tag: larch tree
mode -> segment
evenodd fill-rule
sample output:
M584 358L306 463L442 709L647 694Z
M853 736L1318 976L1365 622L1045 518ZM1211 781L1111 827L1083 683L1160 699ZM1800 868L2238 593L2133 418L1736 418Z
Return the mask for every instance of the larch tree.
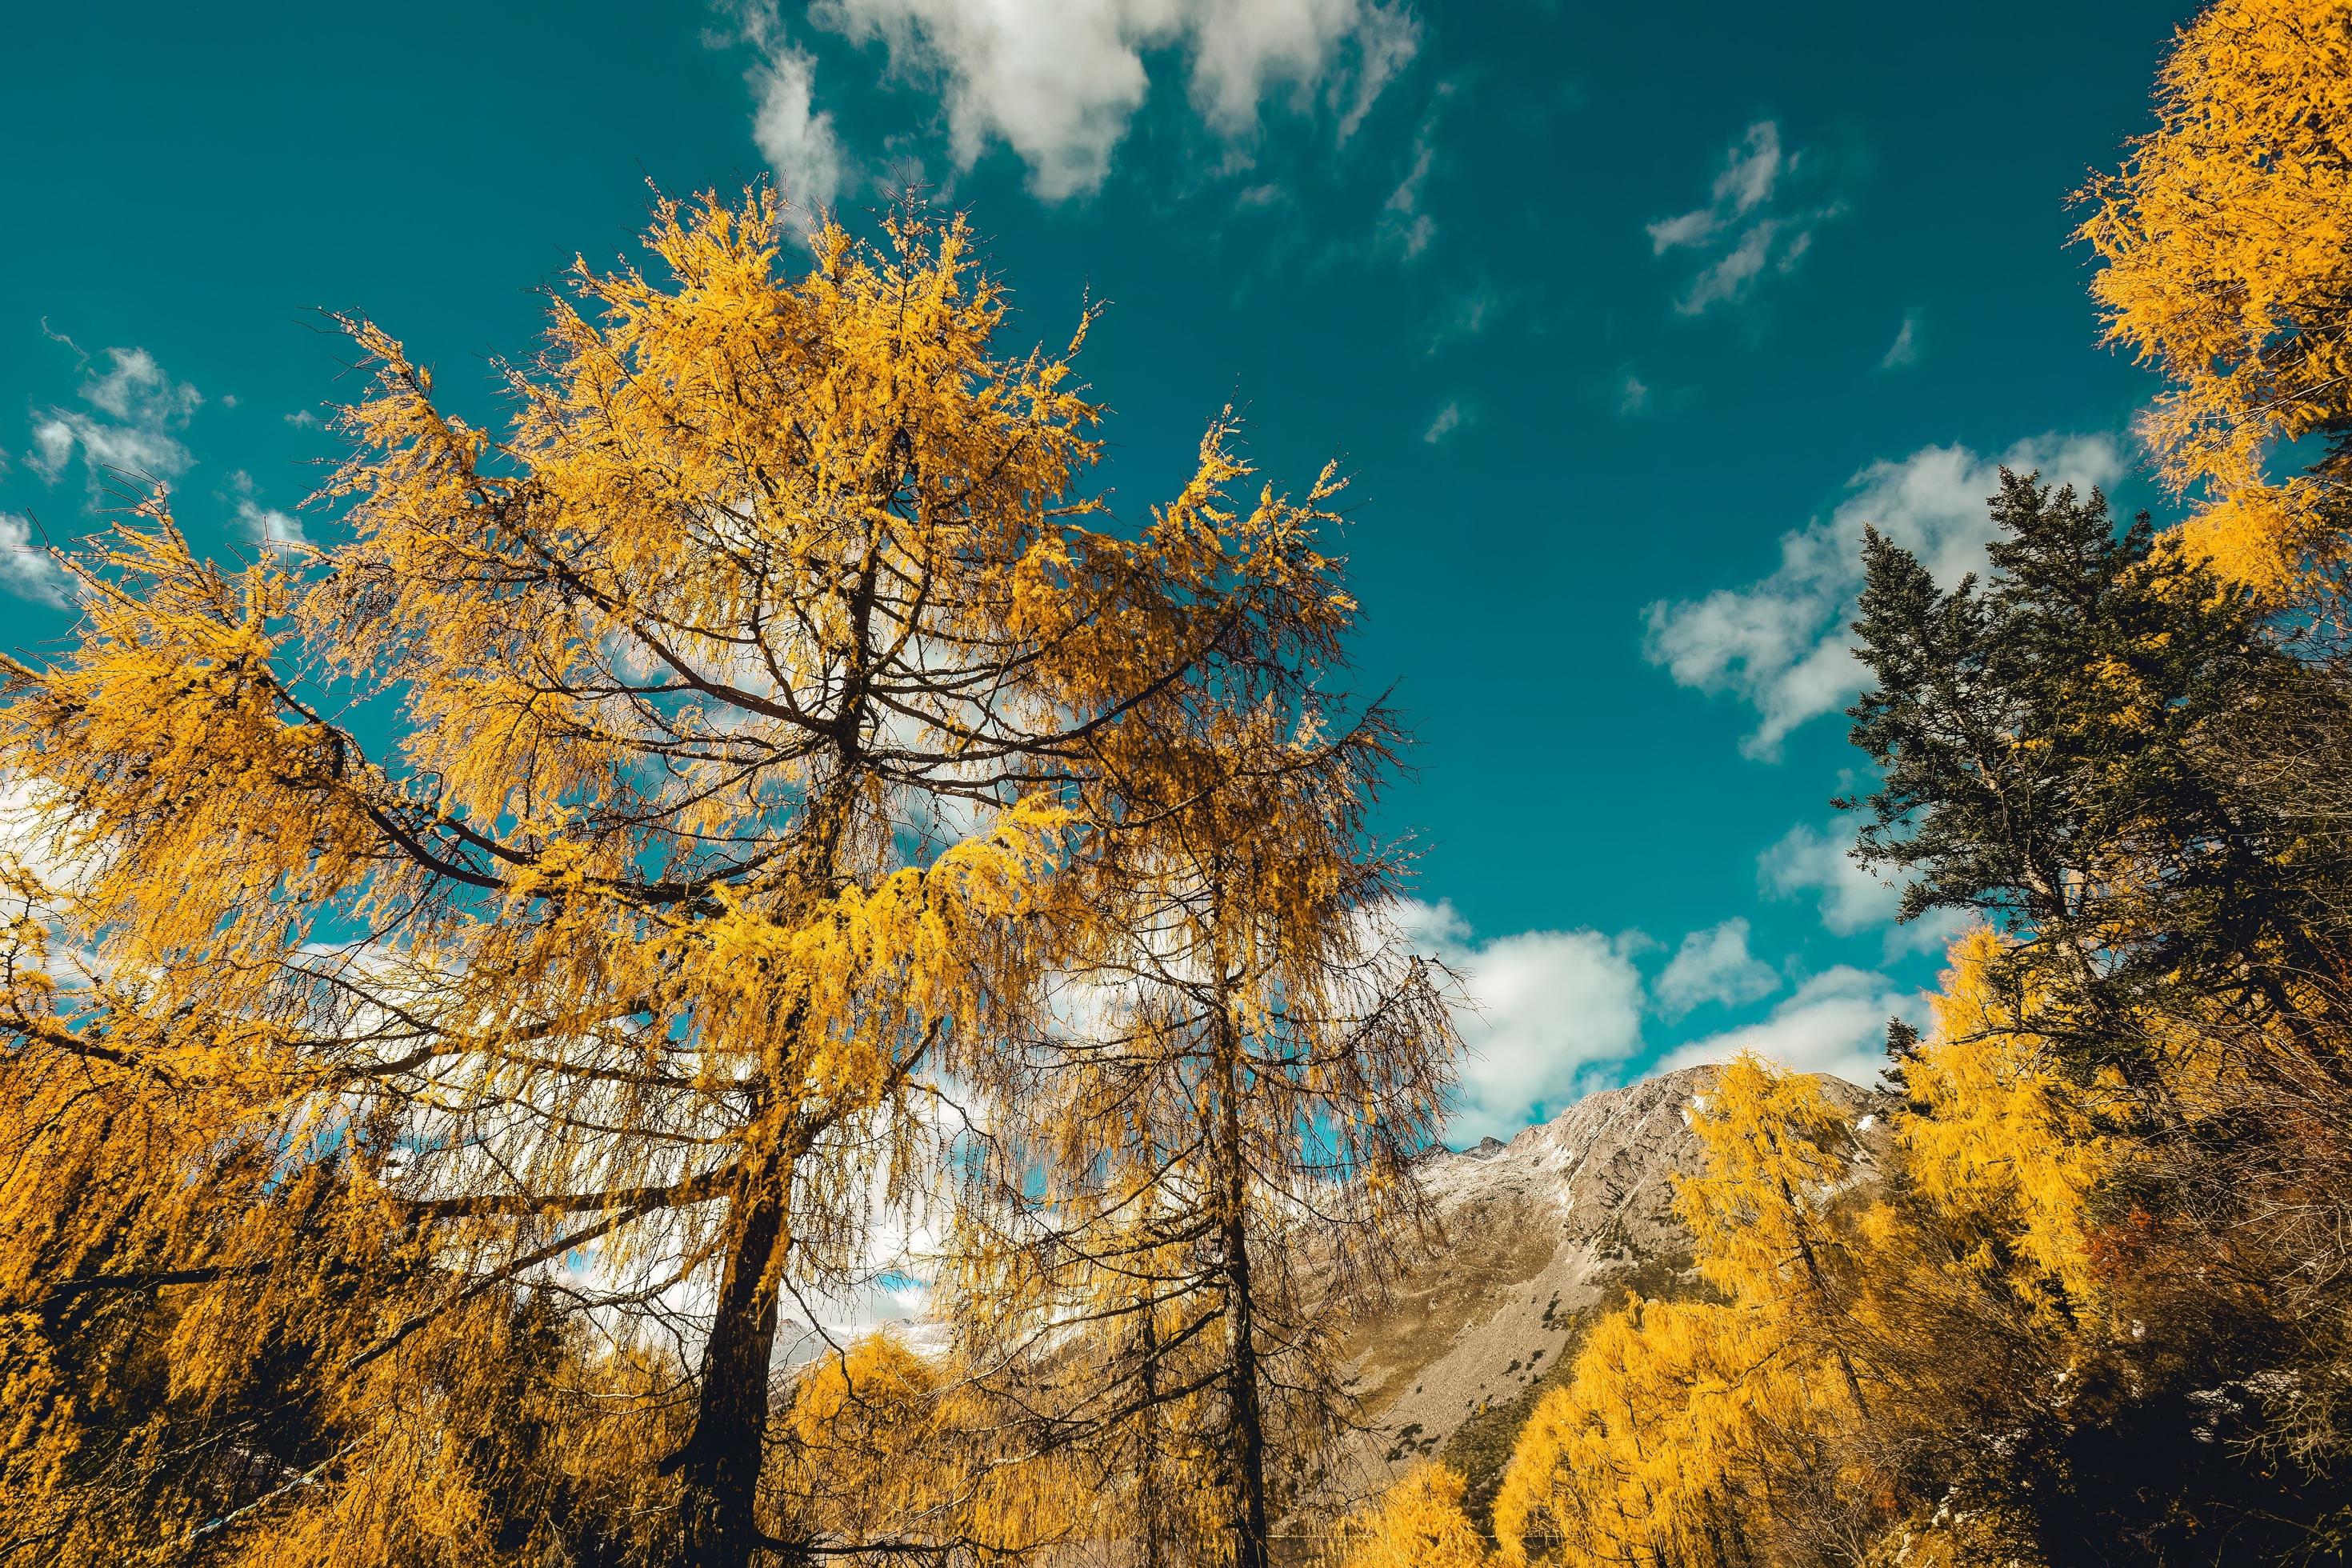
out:
M1487 1568L1489 1554L1463 1506L1467 1485L1463 1476L1444 1465L1418 1463L1385 1489L1376 1500L1362 1507L1345 1521L1327 1558L1330 1568Z
M1722 1069L1693 1124L1706 1154L1702 1173L1675 1180L1675 1210L1694 1235L1699 1271L1709 1283L1736 1299L1769 1309L1785 1330L1835 1363L1857 1413L1869 1409L1859 1371L1841 1332L1846 1286L1841 1239L1822 1211L1853 1171L1860 1149L1850 1120L1830 1101L1812 1075L1786 1072L1744 1051Z
M1267 1564L1278 1519L1322 1481L1352 1415L1334 1336L1348 1313L1374 1301L1426 1218L1412 1164L1435 1136L1454 1044L1443 972L1402 946L1381 919L1402 864L1370 836L1367 813L1396 744L1388 716L1376 709L1339 731L1321 686L1337 647L1310 648L1303 658L1269 645L1258 676L1165 737L1171 766L1159 849L1087 882L1097 907L1087 929L1105 940L1067 974L1064 1005L1083 1026L1055 1049L1000 1134L1012 1154L995 1232L973 1248L975 1310L957 1314L1008 1368L1053 1386L1057 1419L1108 1457L1106 1515L1154 1562Z
M1503 1563L1545 1562L1569 1568L1736 1568L1773 1560L1769 1549L1779 1496L1808 1468L1824 1463L1815 1384L1826 1371L1819 1361L1798 1353L1743 1303L1639 1301L1602 1319L1579 1352L1567 1384L1546 1393L1520 1434L1495 1503L1494 1521Z
M1230 787L1273 829L1344 808L1327 781L1359 777L1385 721L1292 729L1275 776L1204 771L1202 735L1257 721L1276 667L1336 652L1355 612L1317 537L1320 504L1229 503L1231 428L1215 425L1184 496L1130 533L1112 530L1077 487L1099 450L1066 354L996 355L1006 297L975 263L965 226L903 209L872 246L824 226L804 278L779 279L780 205L759 192L738 203L660 204L647 242L656 270L573 268L535 360L501 369L512 418L498 432L454 414L397 340L365 321L345 322L373 379L341 423L354 449L327 487L350 542L226 571L196 554L158 500L99 554L68 559L83 622L60 658L8 664L0 761L25 819L5 994L10 1108L5 1247L12 1415L36 1458L81 1396L19 1394L26 1368L60 1378L74 1308L160 1305L188 1354L226 1355L230 1322L309 1334L323 1442L275 1457L259 1427L240 1438L260 1480L221 1482L207 1530L265 1530L277 1499L344 1495L400 1453L498 1452L511 1432L455 1447L441 1435L501 1351L485 1315L533 1302L568 1326L589 1369L649 1369L604 1415L604 1452L643 1454L668 1560L731 1567L811 1543L772 1536L761 1477L793 1429L771 1420L780 1317L859 1278L879 1211L920 1187L949 1152L942 1101L986 1108L1045 1065L1016 1041L1064 1046L1052 987L1117 946L1118 889L1183 860ZM1306 1084L1202 1179L1325 1126L1307 1109L1355 1092L1343 1008L1263 945L1328 943L1272 930L1309 898L1257 889L1209 921L1235 1004L1200 1026L1202 1110L1261 1070L1239 1031L1289 1006L1317 1018ZM1378 921L1344 837L1307 837L1281 868ZM10 1479L58 1488L90 1474L88 1432L45 1473L12 1459ZM1375 1094L1340 1113L1343 1127L1391 1109ZM171 1136L126 1142L141 1117Z
M2091 289L2105 317L2107 341L2161 371L2170 384L2142 422L2165 481L2202 503L2181 531L2192 553L2210 556L2221 572L2280 604L2337 575L2347 562L2346 487L2352 479L2352 7L2339 0L2226 0L2207 7L2182 30L2158 79L2156 131L2135 140L2126 164L2081 193L2091 210L2078 232L2103 262ZM2309 439L2321 449L2300 473L2273 472L2281 449Z

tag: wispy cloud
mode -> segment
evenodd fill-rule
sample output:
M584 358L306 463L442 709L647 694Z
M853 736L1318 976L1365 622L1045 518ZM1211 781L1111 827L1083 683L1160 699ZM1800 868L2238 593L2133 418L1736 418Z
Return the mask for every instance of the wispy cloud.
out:
M1438 111L1433 108L1416 132L1406 172L1384 204L1380 221L1381 235L1408 261L1422 256L1437 233L1434 220L1425 207L1426 190L1435 165Z
M63 345L76 355L78 369L86 367L90 357L71 336L52 328L47 317L44 315L40 320L39 325L42 335L49 341Z
M1354 36L1359 61L1355 71L1337 73L1328 89L1334 104L1345 100L1347 106L1339 116L1337 136L1343 142L1354 136L1385 88L1402 73L1418 53L1423 36L1418 18L1402 4L1381 4L1376 1L1365 5Z
M1026 0L818 0L808 11L812 22L862 43L881 42L898 74L937 84L954 161L968 169L992 145L1004 144L1025 163L1035 195L1055 202L1098 189L1108 174L1114 153L1151 88L1149 58L1171 50L1189 59L1188 97L1207 127L1239 151L1256 134L1263 104L1286 87L1295 103L1328 105L1339 140L1354 135L1383 91L1416 56L1422 33L1415 14L1395 0L1064 0L1047 6Z
M1901 889L1852 858L1853 834L1841 823L1823 829L1799 823L1759 858L1759 881L1766 892L1783 898L1812 897L1824 927L1838 935L1854 935L1875 930L1881 931L1885 957L1890 961L1906 952L1939 952L1968 921L1958 911L1937 911L1903 925L1895 923Z
M812 232L818 219L835 207L848 182L848 163L830 114L815 108L815 58L787 37L774 0L755 0L734 7L735 29L709 37L716 47L748 46L756 58L743 77L753 97L752 140L776 176L779 190L800 216L802 233Z
M204 399L193 385L172 379L145 348L135 348L105 350L106 368L86 375L78 392L84 409L52 406L34 416L27 465L47 482L54 484L79 456L84 466L91 496L100 494L111 474L121 473L137 479L170 479L187 470L194 459L177 437ZM74 346L59 333L50 337Z
M1909 366L1917 363L1919 353L1917 339L1919 311L1912 310L1905 315L1896 336L1882 358L1880 364L1881 370L1892 370Z
M257 485L249 473L240 468L228 474L229 490L225 498L231 503L241 530L249 540L263 546L283 543L300 545L308 542L300 521L288 512L260 504Z
M1785 150L1778 123L1759 120L1731 144L1703 205L1646 226L1655 255L1688 250L1701 263L1675 308L1690 315L1745 298L1762 276L1792 271L1810 247L1817 227L1844 212L1842 202L1811 196L1819 157L1801 150Z
M2002 466L2084 488L2112 484L2123 470L2117 448L2109 437L2052 436L2020 442L1992 459L1960 446L1926 447L1899 460L1874 462L1849 481L1851 493L1831 514L1782 535L1777 569L1744 587L1718 590L1696 600L1657 601L1646 609L1645 654L1685 687L1733 695L1755 708L1759 724L1742 742L1742 752L1751 757L1776 758L1786 736L1801 723L1842 710L1863 688L1863 671L1852 656L1848 628L1862 583L1860 540L1866 523L1918 554L1942 584L1985 566L1983 549L1995 531L1986 506Z
M754 141L778 178L784 196L811 217L832 211L845 183L844 157L829 114L814 109L814 58L799 49L778 49L750 73L755 95Z
M1617 408L1621 416L1630 416L1646 410L1652 399L1654 390L1636 374L1627 372L1620 384Z
M1450 400L1440 408L1423 436L1424 443L1434 446L1441 443L1473 418L1458 402Z
M1436 316L1427 348L1433 353L1457 342L1483 335L1503 317L1511 302L1503 293L1484 279L1450 298Z

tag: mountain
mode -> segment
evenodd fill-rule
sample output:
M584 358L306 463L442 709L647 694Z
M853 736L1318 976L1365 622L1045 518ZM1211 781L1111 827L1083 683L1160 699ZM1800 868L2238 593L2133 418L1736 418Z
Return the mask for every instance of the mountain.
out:
M1689 1271L1691 1237L1674 1212L1674 1176L1699 1172L1704 1152L1690 1121L1720 1069L1704 1065L1588 1096L1548 1123L1464 1151L1436 1153L1420 1170L1438 1218L1438 1234L1382 1310L1354 1324L1349 1343L1370 1433L1362 1456L1375 1482L1419 1457L1442 1458L1471 1476L1475 1504L1488 1500L1518 1428L1554 1372L1572 1357L1585 1326L1629 1292L1663 1297L1705 1289ZM1827 1078L1823 1086L1867 1133L1877 1094Z

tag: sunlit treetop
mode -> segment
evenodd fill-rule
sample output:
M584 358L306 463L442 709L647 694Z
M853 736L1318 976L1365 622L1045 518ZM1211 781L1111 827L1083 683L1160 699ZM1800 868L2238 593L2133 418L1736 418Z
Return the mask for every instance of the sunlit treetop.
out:
M2352 6L2336 0L2221 0L2184 27L2158 78L2157 131L2136 141L2120 173L2095 181L2084 194L2094 208L2079 231L2105 264L2091 286L2105 317L2107 339L2160 370L2171 384L2144 419L2144 430L2167 484L2204 502L2184 536L2229 575L2275 595L2293 592L2308 568L2336 566L2345 557L2343 489L2352 468L2343 439L2352 429ZM2315 455L2294 447L2309 437L2325 448Z

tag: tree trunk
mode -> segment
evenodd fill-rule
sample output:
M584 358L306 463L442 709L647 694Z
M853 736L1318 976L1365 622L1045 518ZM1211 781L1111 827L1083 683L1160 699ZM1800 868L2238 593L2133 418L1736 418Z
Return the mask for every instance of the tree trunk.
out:
M1140 1424L1139 1511L1143 1548L1142 1568L1164 1568L1162 1508L1158 1482L1160 1470L1157 1369L1159 1351L1154 1316L1157 1307L1147 1300L1141 1321L1141 1382L1143 1406Z
M1241 1066L1225 966L1221 954L1215 993L1215 1037L1221 1103L1217 1155L1220 1170L1221 1244L1226 1283L1231 1352L1227 1380L1235 1447L1236 1508L1234 1568L1267 1568L1270 1538L1265 1488L1265 1448L1255 1338L1254 1299L1246 1225L1246 1171L1240 1119Z
M778 1310L777 1257L784 1243L782 1202L770 1177L736 1202L749 1205L730 1247L701 1371L701 1391L694 1425L684 1445L663 1464L663 1470L681 1475L684 1548L681 1568L749 1568L764 1537L758 1525L756 1501L769 1419L771 1367Z

